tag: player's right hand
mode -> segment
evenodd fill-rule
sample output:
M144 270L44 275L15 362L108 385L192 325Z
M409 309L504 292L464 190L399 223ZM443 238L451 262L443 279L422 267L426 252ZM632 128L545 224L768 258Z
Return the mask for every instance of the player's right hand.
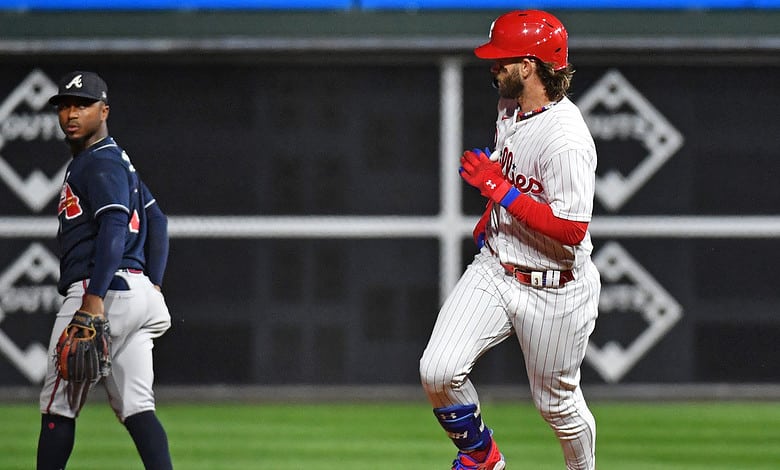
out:
M508 193L512 186L504 177L499 163L490 160L488 154L478 149L465 151L460 161L461 165L459 172L462 178L468 183L478 189L482 195L495 201L500 203L503 197Z

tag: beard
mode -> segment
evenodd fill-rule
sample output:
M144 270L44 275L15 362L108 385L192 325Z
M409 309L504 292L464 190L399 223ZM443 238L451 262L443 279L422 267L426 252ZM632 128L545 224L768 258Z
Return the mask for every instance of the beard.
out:
M519 74L515 70L515 74L509 71L500 79L494 76L493 85L498 91L500 98L511 99L518 99L523 94L524 86L522 79Z

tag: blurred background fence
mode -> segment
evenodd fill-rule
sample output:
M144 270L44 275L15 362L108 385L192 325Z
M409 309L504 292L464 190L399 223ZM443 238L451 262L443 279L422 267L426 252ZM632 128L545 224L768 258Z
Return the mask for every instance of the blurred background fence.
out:
M777 2L643 3L627 10L610 1L540 3L427 1L150 2L0 2L0 233L0 389L36 388L43 374L51 322L58 306L55 210L68 154L48 100L60 75L72 69L94 69L109 82L111 111L110 131L126 150L170 217L171 255L164 287L175 325L155 346L157 383L164 387L354 386L393 390L418 385L417 363L441 302L475 252L469 233L483 207L482 199L459 181L456 162L463 148L492 146L496 98L486 64L473 57L472 49L486 40L491 21L508 8L538 7L551 10L568 26L575 76L572 98L580 106L597 141L599 160L595 215L591 227L603 283L599 321L582 371L585 384L637 391L640 384L659 384L658 392L698 386L711 390L774 390L780 381L778 259L780 177L780 13ZM516 341L509 340L484 357L475 370L475 381L500 387L527 384Z

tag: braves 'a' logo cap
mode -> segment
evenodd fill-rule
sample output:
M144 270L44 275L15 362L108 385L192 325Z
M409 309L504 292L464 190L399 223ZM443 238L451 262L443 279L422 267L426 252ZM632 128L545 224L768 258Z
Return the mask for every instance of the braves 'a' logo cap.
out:
M107 86L105 82L100 76L93 72L83 71L74 71L65 75L60 79L58 87L58 94L53 96L49 99L49 103L53 105L57 105L61 98L68 96L80 97L98 101L108 102Z

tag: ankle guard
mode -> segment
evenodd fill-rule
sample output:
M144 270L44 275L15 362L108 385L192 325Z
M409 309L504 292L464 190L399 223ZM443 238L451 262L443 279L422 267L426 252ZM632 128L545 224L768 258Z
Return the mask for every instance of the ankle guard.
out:
M468 405L457 405L441 408L434 408L433 411L441 425L458 449L462 451L470 451L484 448L490 441L490 431L483 423L480 412L477 405L470 404Z

